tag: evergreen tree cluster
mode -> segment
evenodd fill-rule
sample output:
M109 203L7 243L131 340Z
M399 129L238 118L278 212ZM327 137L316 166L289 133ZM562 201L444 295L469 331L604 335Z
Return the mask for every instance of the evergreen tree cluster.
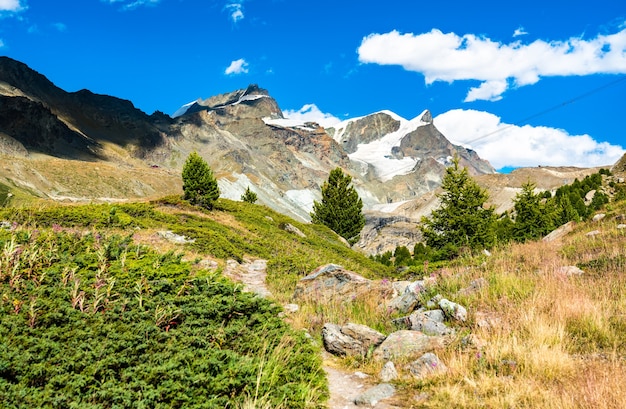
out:
M602 191L603 176L611 176L610 170L605 169L557 189L554 195L548 191L537 191L535 182L527 181L514 199L514 206L511 211L498 216L492 207L487 206L488 194L469 175L466 169L459 167L458 158L454 158L452 166L447 169L442 183L443 193L439 196L440 206L431 213L430 217L424 217L420 228L424 237L424 243L418 243L413 250L413 255L406 246L398 246L394 252L389 251L370 257L382 264L396 267L421 265L425 262L449 260L457 256L463 251L475 251L492 248L496 243L519 242L539 239L558 227L570 221L586 220L609 201L609 196ZM622 194L626 200L626 189L612 181L609 185L615 192L615 200L619 200ZM584 202L591 191L595 191L591 199Z

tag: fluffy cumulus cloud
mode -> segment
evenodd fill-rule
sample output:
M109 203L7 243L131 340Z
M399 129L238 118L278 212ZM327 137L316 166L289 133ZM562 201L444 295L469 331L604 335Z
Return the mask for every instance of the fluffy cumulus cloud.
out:
M372 34L364 38L358 50L359 60L364 63L372 63L384 65L399 65L407 70L423 73L427 85L437 81L451 82L462 80L476 80L481 82L480 86L470 89L466 97L466 102L477 100L498 100L508 88L536 84L542 77L557 76L581 76L595 74L626 74L626 27L617 33L597 36L591 39L573 38L563 41L552 41L536 40L527 44L517 41L507 44L471 34L461 36L454 33L444 33L435 29L427 33L419 34L392 32L381 34ZM523 29L518 29L518 36L524 33Z
M306 122L315 122L326 128L333 126L342 121L340 119L329 113L324 113L314 104L307 104L297 110L287 110L283 111L284 116L289 119L298 121L303 123Z
M236 23L241 20L245 17L243 11L243 3L241 2L236 2L232 3L228 3L225 7L225 8L228 12L233 23Z
M231 62L229 66L226 68L225 73L227 75L231 75L248 73L248 68L249 64L243 58L241 59L235 60Z
M487 112L460 109L446 112L434 118L434 124L451 142L472 148L483 158L488 160L497 170L506 167L566 166L594 167L612 165L626 152L622 147L603 142L597 142L588 135L571 135L563 130L547 127L519 126L503 123L498 116Z
M24 0L0 0L0 17L3 15L12 15L13 13L17 13L26 10L27 7Z

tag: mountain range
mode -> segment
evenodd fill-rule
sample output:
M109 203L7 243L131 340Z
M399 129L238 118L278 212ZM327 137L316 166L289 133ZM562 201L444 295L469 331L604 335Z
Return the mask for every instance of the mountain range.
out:
M66 92L21 62L0 56L0 154L3 159L0 182L27 196L44 199L79 201L103 200L112 202L181 193L180 171L189 153L196 151L208 162L218 179L222 197L238 200L248 186L258 195L259 203L301 220L308 220L314 200L319 200L321 187L332 169L340 167L352 176L354 185L363 201L368 223L358 246L370 254L419 241L414 224L436 204L435 194L451 158L458 155L461 164L491 193L492 201L501 210L508 208L522 183L532 178L543 189L551 189L591 173L590 169L560 168L519 169L510 175L498 175L492 166L470 149L452 144L435 126L428 109L409 121L387 110L346 120L329 129L312 122L300 122L285 118L278 104L267 91L255 85L185 105L172 116L157 111L148 116L129 101L88 91Z

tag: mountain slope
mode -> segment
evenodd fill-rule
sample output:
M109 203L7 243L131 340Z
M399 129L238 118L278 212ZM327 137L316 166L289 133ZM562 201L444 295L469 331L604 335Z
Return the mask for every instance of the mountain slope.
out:
M237 200L249 186L258 196L259 202L300 220L308 220L314 200L319 200L321 187L332 169L340 167L351 175L373 226L387 223L398 215L411 219L417 218L434 205L432 193L439 187L450 158L456 155L473 176L487 178L487 188L495 186L499 209L505 209L519 186L503 175L497 175L492 167L471 150L451 144L434 126L428 110L409 121L387 110L344 121L332 128L285 119L278 104L267 91L255 85L188 104L179 110L174 118L158 112L148 116L128 101L87 91L66 92L24 64L6 57L0 57L0 154L5 162L11 164L0 169L0 182L28 194L45 199L82 201L151 198L181 192L180 172L188 154L196 150L209 163L217 177L223 197ZM569 175L556 176L556 184L571 181ZM540 173L534 179L548 177Z
M250 186L263 204L307 221L313 201L318 198L321 185L331 170L338 166L350 173L367 209L385 203L403 201L430 191L439 186L448 158L458 153L473 174L494 173L490 166L466 149L451 144L435 129L428 111L409 122L388 111L346 121L342 126L327 130L314 123L295 123L285 120L277 102L263 89L255 85L188 104L179 110L174 118L157 112L149 116L134 107L131 102L85 90L69 93L57 87L43 76L17 61L3 56L0 60L0 152L10 156L18 154L31 159L37 154L93 162L110 162L127 169L155 166L177 172L190 152L196 151L206 159L217 175L224 197L236 199ZM52 197L56 195L39 183L38 195ZM63 180L48 180L47 185L64 185ZM79 186L63 186L60 190L82 190ZM14 184L32 184L36 183L16 180ZM157 186L148 178L143 184ZM11 175L0 175L9 180Z

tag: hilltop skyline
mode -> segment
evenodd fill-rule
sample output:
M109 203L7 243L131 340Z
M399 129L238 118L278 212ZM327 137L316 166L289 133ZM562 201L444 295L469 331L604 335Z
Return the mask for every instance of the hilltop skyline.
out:
M446 2L445 7L402 1L318 1L313 7L289 0L86 0L80 1L0 0L0 53L26 63L66 91L85 89L130 100L147 114L159 110L172 115L181 105L256 83L270 92L288 117L317 121L327 126L345 119L388 109L409 120L429 108L437 126L451 141L469 146L499 169L524 166L551 165L598 166L612 164L623 155L626 137L622 124L626 91L626 6L614 1L602 0L591 5L582 1L528 2L517 8L498 9L490 2Z

